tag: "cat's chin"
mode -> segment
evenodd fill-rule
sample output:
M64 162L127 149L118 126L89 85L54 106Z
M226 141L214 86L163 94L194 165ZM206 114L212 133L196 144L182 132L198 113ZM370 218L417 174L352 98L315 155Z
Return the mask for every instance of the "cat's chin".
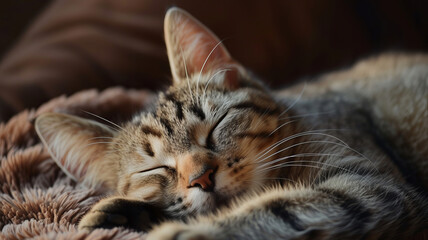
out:
M224 207L229 205L231 197L229 197L214 193L212 197L214 201L215 205L213 209L210 210L213 211L214 211L218 209L219 208Z
M230 201L231 197L225 196L217 192L206 192L198 190L194 192L189 196L192 200L193 204L192 204L194 208L198 214L208 214L213 212L222 207L227 206Z
M203 195L205 197L200 199L206 199L203 201L199 201L202 202L202 207L198 213L199 214L207 214L215 212L219 209L222 208L226 208L230 206L234 201L234 199L238 198L243 196L249 192L248 189L242 189L239 191L235 192L235 194L231 195L216 191L212 192L201 192Z

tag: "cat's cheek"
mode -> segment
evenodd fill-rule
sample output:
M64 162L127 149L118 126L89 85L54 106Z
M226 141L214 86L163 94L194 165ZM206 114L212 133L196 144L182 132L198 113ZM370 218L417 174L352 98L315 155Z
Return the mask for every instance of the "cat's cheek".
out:
M172 239L177 240L195 240L193 239L202 240L213 240L218 239L218 235L219 231L215 227L214 225L206 225L208 224L200 225L187 225L183 223L177 222L171 222L169 223L165 223L155 228L151 231L147 237L147 240L155 240L159 239L168 240Z

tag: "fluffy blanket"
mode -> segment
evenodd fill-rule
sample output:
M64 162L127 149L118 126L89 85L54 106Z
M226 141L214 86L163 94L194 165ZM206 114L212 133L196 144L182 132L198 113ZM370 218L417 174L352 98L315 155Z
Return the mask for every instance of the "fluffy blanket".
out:
M35 132L33 123L36 117L42 113L51 111L68 113L89 118L94 118L84 111L93 113L118 123L130 118L132 114L148 105L154 100L154 95L148 91L126 90L119 88L111 88L101 92L90 90L80 92L70 97L61 97L54 99L43 105L39 109L24 111L12 118L9 122L0 124L0 227L0 239L121 239L142 239L145 235L120 228L116 228L109 230L99 229L89 233L77 230L77 225L81 217L103 196L102 192L96 189L90 189L73 181L65 175L51 158L39 140ZM428 231L419 235L416 239L428 239Z
M1 159L0 172L0 239L25 239L29 238L38 239L131 239L142 238L141 234L122 229L98 230L88 233L77 230L77 224L81 217L102 197L102 193L96 189L90 189L74 182L64 174L51 158L39 140L34 129L34 119L41 113L53 111L73 114L91 118L85 111L93 113L114 121L119 122L128 118L137 110L143 108L152 100L153 94L145 91L129 90L118 88L112 88L101 92L89 90L78 93L70 97L61 97L54 99L35 110L24 111L12 118L9 122L0 124L0 155Z

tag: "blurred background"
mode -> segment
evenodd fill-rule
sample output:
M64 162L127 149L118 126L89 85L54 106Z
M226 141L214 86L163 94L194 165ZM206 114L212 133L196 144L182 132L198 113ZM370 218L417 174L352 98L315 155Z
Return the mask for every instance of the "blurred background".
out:
M428 47L428 0L305 0L299 1L265 0L217 1L163 0L40 0L34 1L2 0L0 10L0 120L5 120L14 114L26 108L35 107L56 96L63 94L71 94L82 89L91 88L103 89L115 85L156 90L168 84L170 80L169 68L163 41L163 17L169 7L178 6L189 12L210 28L220 37L233 56L273 87L286 85L302 78L348 66L360 58L386 51L426 51Z

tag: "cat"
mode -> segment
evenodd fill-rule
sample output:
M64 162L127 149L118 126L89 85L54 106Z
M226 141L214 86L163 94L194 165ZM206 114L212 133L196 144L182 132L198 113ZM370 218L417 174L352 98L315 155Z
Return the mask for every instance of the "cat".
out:
M72 179L91 187L102 187L111 196L98 202L80 221L79 228L91 231L97 228L125 227L148 233L147 239L405 239L428 226L428 205L425 191L428 181L428 148L426 143L428 127L428 55L389 53L363 61L350 69L324 75L313 80L273 92L230 56L222 42L208 29L184 10L172 8L166 13L164 30L173 83L166 91L160 93L154 108L137 114L128 123L111 127L96 121L59 113L47 113L38 117L35 123L37 133L54 160Z

